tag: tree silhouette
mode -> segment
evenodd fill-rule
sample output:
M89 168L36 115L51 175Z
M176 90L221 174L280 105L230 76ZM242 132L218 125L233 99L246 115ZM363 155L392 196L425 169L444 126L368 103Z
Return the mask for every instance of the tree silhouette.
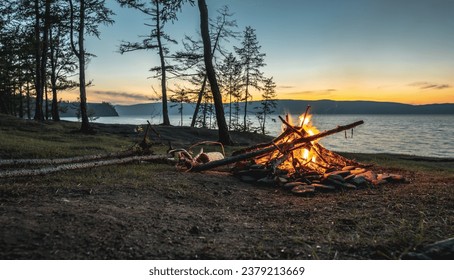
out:
M51 6L52 15L51 16L52 20L49 30L49 54L48 52L50 68L48 72L50 72L50 85L52 93L52 103L51 110L52 120L56 121L60 121L58 91L71 89L80 85L78 83L69 79L77 70L77 60L72 51L69 34L70 34L70 25L68 20L70 17L70 12L66 0L54 0Z
M233 107L235 103L235 109L238 108L237 106L240 99L241 91L240 93L241 84L241 80L242 66L237 59L232 53L229 53L224 59L219 69L219 75L220 85L228 99L229 103L229 120L228 124L230 131L233 127L232 118ZM238 119L236 119L236 124L238 124Z
M219 142L225 145L232 145L233 143L230 137L227 125L225 119L223 106L222 102L222 98L217 81L216 74L213 65L212 58L213 58L210 38L209 31L209 22L208 9L205 0L198 0L198 5L200 13L200 17L201 21L200 23L202 39L204 48L204 56L205 66L213 97L216 113L216 117L218 128L219 138Z
M87 109L86 80L85 73L87 54L85 49L84 40L84 34L93 35L99 38L100 33L98 28L100 24L113 24L114 21L110 18L113 14L113 13L110 9L106 8L104 0L79 0L78 6L73 5L73 0L69 0L70 8L70 37L72 49L74 53L77 57L79 62L79 78L80 100L81 126L81 132L88 133L92 132L92 128L90 127ZM78 34L77 47L74 41L74 34L76 30Z
M211 39L213 45L211 54L213 58L217 52L221 53L224 56L226 56L225 51L222 45L223 41L228 42L230 38L235 38L238 36L237 32L232 29L238 26L237 25L235 20L230 19L233 15L229 10L228 6L225 6L218 11L219 14L215 22L211 24L211 27L214 31ZM194 127L197 117L199 109L200 104L206 87L207 79L206 70L204 76L203 80L194 112L191 127Z
M165 42L176 44L177 42L164 32L164 27L167 22L177 20L177 12L180 11L182 4L188 0L153 0L149 1L141 0L117 0L122 7L127 7L136 9L146 15L150 16L153 22L152 24L145 24L152 28L151 33L144 38L141 42L123 42L120 46L120 53L123 53L140 50L157 50L160 60L160 64L158 67L154 67L150 70L157 72L160 77L161 83L162 106L163 120L163 125L170 125L167 101L167 78L166 74L170 67L166 61L166 58L169 52Z
M259 44L255 33L255 29L247 25L243 34L243 39L240 47L235 47L235 50L239 56L241 64L243 65L243 81L245 90L244 97L244 113L243 130L246 131L248 130L247 114L248 112L248 101L252 96L250 93L250 87L260 90L260 83L263 79L263 73L259 70L265 65L264 60L265 54L261 53L260 50L261 46Z
M262 100L260 104L261 106L254 108L257 109L256 116L259 122L260 128L262 134L266 134L266 121L268 116L273 113L276 106L276 99L275 101L276 95L275 90L276 86L273 80L273 77L264 80L264 83L262 96Z

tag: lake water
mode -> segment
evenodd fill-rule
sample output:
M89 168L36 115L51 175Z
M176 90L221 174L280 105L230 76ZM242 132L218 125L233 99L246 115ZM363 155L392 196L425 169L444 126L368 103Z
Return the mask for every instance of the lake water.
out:
M313 124L321 131L335 128L339 125L349 124L362 119L365 123L355 128L353 138L351 138L351 131L348 131L346 139L344 132L338 133L321 139L319 143L334 151L368 153L389 153L448 158L454 158L454 115L314 115L312 119ZM114 123L139 125L146 124L148 119L151 123L159 123L160 119L152 119L148 116L123 116L121 117L101 117L94 122L113 124ZM269 122L267 129L273 137L280 133L281 123L275 115L277 122ZM173 125L180 125L180 116L171 115L170 120ZM190 125L190 116L184 116L182 125ZM76 121L76 118L62 118L66 120Z

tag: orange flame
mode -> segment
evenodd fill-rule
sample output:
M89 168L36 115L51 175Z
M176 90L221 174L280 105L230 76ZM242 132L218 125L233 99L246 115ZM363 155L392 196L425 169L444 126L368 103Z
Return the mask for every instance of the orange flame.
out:
M314 147L318 140L313 140L310 145L306 145L290 151L291 155L286 160L279 164L279 168L286 170L290 173L294 173L297 166L306 166L314 169L318 169L317 154L316 148ZM282 133L286 136L278 139L275 143L277 145L284 143L288 143L304 136L310 136L319 133L318 129L312 124L311 120L312 116L309 114L302 114L299 118L298 125L294 126L293 121L290 116L287 116L286 120L293 128L289 128L284 124L282 128L284 132L288 130L288 133ZM276 151L269 157L258 158L255 162L264 164L267 163L270 158L279 158L279 154L284 151Z

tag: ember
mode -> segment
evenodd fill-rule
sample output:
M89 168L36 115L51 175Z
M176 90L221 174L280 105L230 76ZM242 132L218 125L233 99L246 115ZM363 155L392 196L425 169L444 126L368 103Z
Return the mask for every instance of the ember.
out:
M317 142L320 138L353 128L365 122L361 121L322 132L320 132L312 125L308 107L305 113L300 116L297 125L292 125L293 121L288 117L284 119L279 117L283 124L283 132L270 142L253 146L237 151L230 157L191 166L190 171L203 171L230 164L234 164L231 169L232 173L243 181L253 183L259 183L281 187L290 190L295 194L300 195L312 194L316 192L321 192L351 189L368 188L388 182L400 182L405 180L402 176L393 174L379 174L367 169L367 166L342 156L325 148Z

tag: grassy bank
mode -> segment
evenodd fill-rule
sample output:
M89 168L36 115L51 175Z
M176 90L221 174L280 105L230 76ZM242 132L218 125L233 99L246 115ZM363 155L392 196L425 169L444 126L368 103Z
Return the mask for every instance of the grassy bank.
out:
M454 160L394 155L345 154L351 158L374 165L373 170L403 174L407 179L407 184L389 184L373 189L321 194L311 197L296 197L281 189L247 184L224 172L187 173L176 171L173 166L164 164L127 164L55 173L43 176L0 179L0 257L4 259L227 259L250 258L271 259L394 259L433 242L451 237L454 230ZM67 157L120 151L130 148L143 137L135 131L136 126L120 125L96 125L96 135L83 135L77 132L79 124L66 122L61 123L24 121L0 115L0 158L44 158ZM156 127L161 136L153 139L164 143L153 147L157 153L164 153L170 140L178 148L202 140L216 140L216 131L174 127ZM247 145L270 139L254 134L233 134L234 141Z

